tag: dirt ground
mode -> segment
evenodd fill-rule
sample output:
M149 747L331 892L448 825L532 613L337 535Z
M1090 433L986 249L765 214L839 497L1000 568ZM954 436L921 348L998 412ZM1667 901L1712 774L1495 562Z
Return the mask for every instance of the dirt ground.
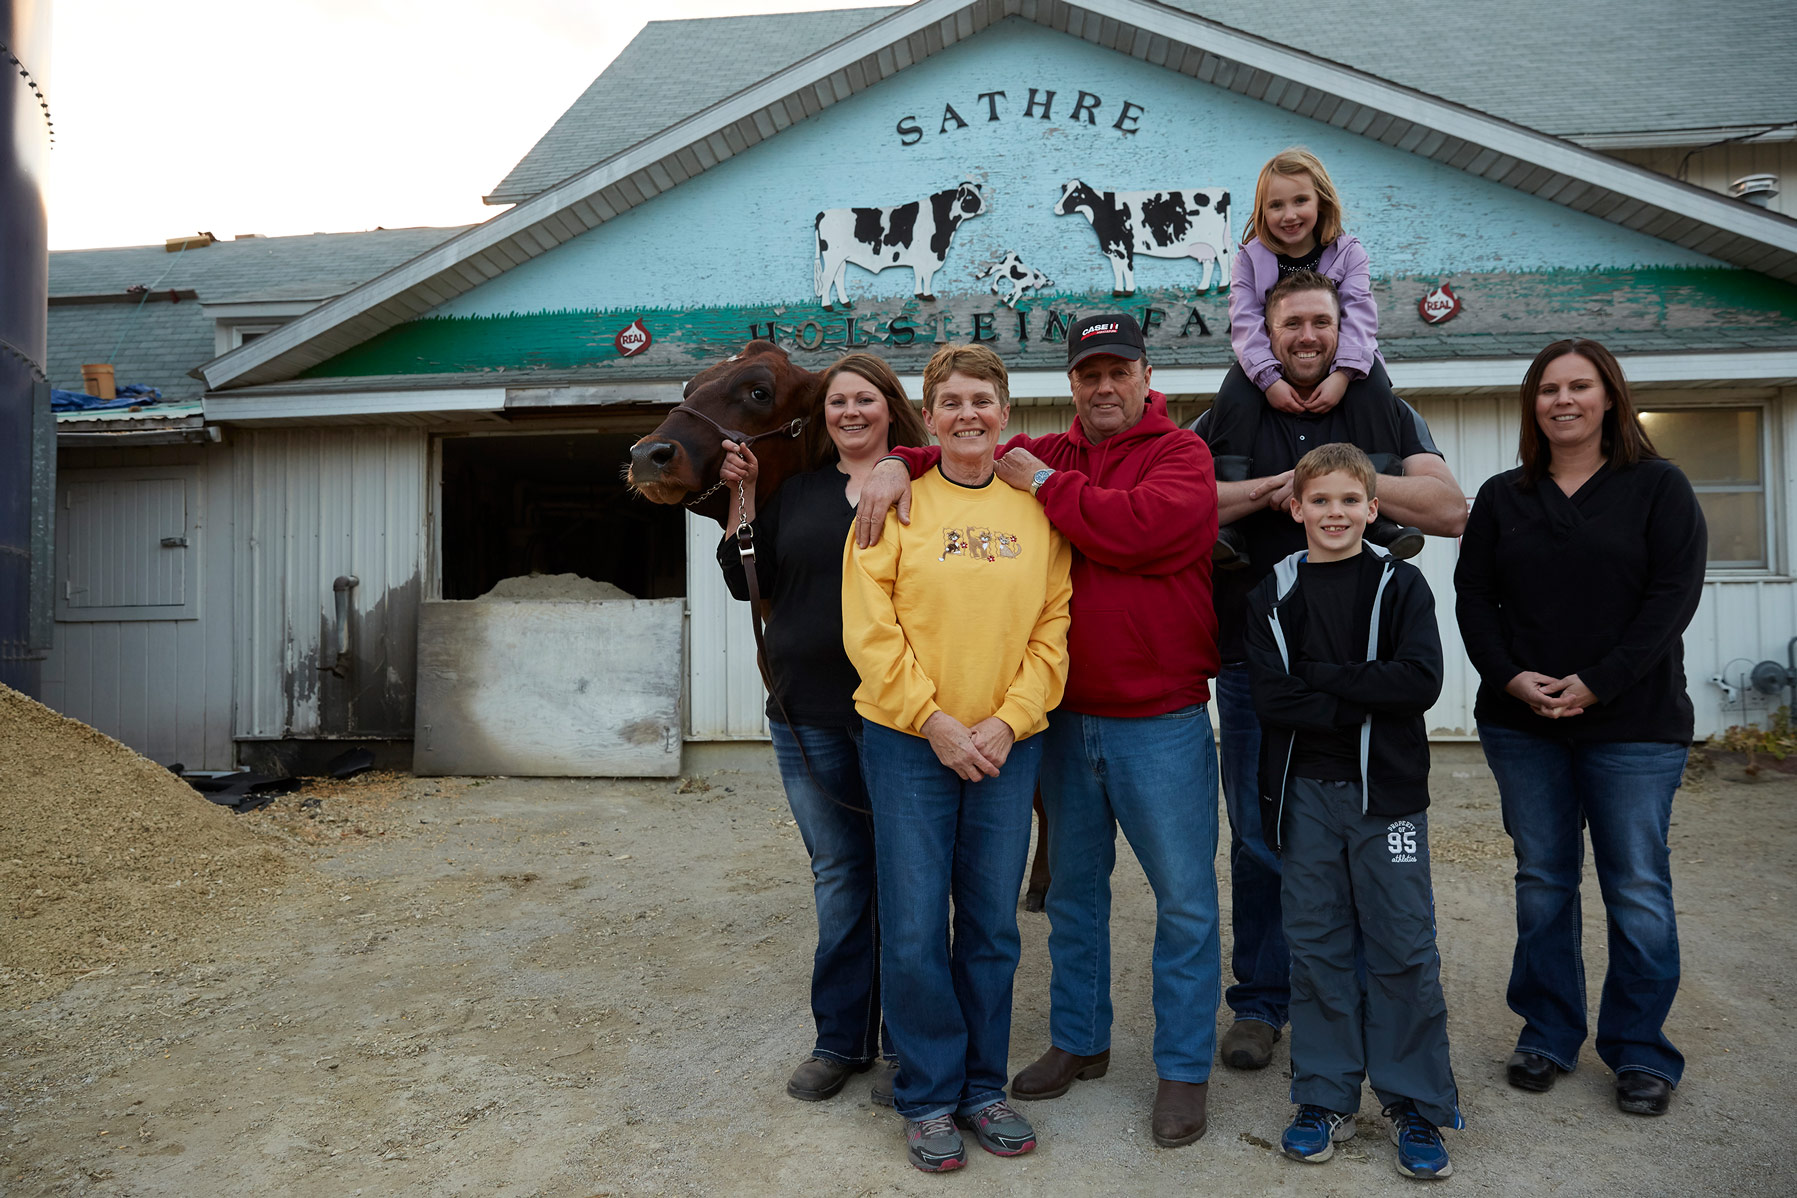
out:
M1040 1193L1380 1194L1403 1182L1369 1093L1356 1139L1324 1167L1288 1162L1271 1149L1288 1116L1284 1041L1267 1072L1214 1074L1209 1135L1185 1149L1159 1150L1149 1141L1151 896L1133 858L1120 853L1114 923L1117 1023L1110 1076L1026 1109L1043 1139L1034 1155L1006 1161L977 1152L958 1176L927 1178L905 1164L897 1117L870 1104L864 1078L828 1104L798 1104L783 1095L784 1077L811 1045L806 989L814 930L804 853L765 751L688 781L384 780L296 794L242 820L296 863L256 917L189 930L187 939L73 982L0 989L0 1194L32 1195L600 1195ZM1509 853L1490 776L1472 748L1437 751L1432 819L1438 913L1455 1062L1469 1129L1450 1136L1456 1192L1513 1195L1790 1194L1775 1110L1788 1103L1797 1057L1789 991L1797 971L1790 890L1797 873L1797 778L1744 784L1734 766L1701 771L1674 808L1673 852L1685 978L1668 1030L1690 1061L1670 1116L1647 1121L1615 1112L1607 1073L1588 1047L1578 1070L1546 1095L1523 1095L1501 1081L1518 1023L1502 1003L1513 938ZM1026 913L1011 1066L1026 1065L1046 1045L1046 923ZM1588 881L1586 950L1594 998L1605 955L1601 904Z

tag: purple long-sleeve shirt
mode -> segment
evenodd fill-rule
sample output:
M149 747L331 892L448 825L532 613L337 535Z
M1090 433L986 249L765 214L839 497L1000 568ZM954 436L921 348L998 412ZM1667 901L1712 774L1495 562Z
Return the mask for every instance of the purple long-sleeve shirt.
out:
M1283 374L1272 352L1265 324L1265 297L1279 279L1277 255L1257 238L1250 238L1234 256L1230 302L1232 347L1245 373L1263 392ZM1343 233L1324 249L1316 270L1337 284L1341 302L1341 321L1335 367L1366 378L1377 355L1378 310L1370 289L1369 259L1358 238Z

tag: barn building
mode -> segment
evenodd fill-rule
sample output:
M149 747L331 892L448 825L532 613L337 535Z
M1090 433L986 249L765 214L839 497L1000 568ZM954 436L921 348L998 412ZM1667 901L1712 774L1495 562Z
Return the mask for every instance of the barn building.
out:
M1014 430L1049 432L1069 424L1063 336L1075 315L1122 306L1147 328L1156 384L1185 418L1201 412L1229 364L1227 278L1261 163L1283 146L1305 144L1329 165L1373 266L1382 348L1396 386L1422 412L1466 493L1515 461L1515 389L1533 352L1566 334L1600 338L1622 357L1656 440L1693 478L1711 526L1710 576L1686 651L1700 734L1760 718L1784 699L1740 687L1745 664L1783 656L1797 629L1793 446L1797 434L1797 112L1791 93L1797 38L1779 4L1742 3L1720 22L1669 0L1556 7L1513 1L1458 7L1400 0L1379 10L1261 0L923 0L904 7L650 23L486 198L503 209L478 227L207 244L58 254L52 264L51 357L58 387L118 345L118 380L161 385L170 404L67 418L60 425L56 645L43 671L46 701L157 758L209 769L371 742L408 754L434 736L420 712L420 622L521 572L570 572L616 584L639 602L593 605L589 626L485 645L481 666L434 659L425 672L469 692L535 678L539 710L564 722L627 691L660 705L628 724L670 773L685 742L761 738L761 699L745 612L727 600L713 560L716 524L629 497L617 475L628 444L659 423L690 376L758 335L818 369L851 344L886 355L912 384L938 343L981 340L1013 366ZM1447 620L1448 682L1430 725L1441 738L1469 737L1475 679ZM1117 251L1142 225L1180 227L1173 258ZM1434 540L1419 560L1439 598L1450 595L1455 544ZM1129 197L1181 190L1178 214Z

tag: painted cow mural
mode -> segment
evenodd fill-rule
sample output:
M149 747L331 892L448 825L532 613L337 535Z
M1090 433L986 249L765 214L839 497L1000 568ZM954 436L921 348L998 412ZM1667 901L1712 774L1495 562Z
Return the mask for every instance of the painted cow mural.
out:
M990 291L1013 310L1025 291L1042 289L1053 285L1053 281L1041 272L1025 265L1013 250L974 276L977 279L991 278Z
M1229 192L1217 188L1135 191L1099 191L1075 178L1066 183L1053 211L1056 215L1081 214L1090 222L1113 269L1113 296L1126 296L1135 293L1134 262L1137 255L1169 259L1191 258L1204 265L1199 291L1210 290L1214 267L1219 289L1230 285Z
M820 211L815 218L815 259L814 286L820 302L827 308L832 306L831 293L846 306L850 303L845 287L846 268L851 263L874 273L897 267L911 267L915 272L914 293L920 299L933 300L932 278L943 266L959 224L986 211L988 201L982 190L970 181L921 199L890 207L855 207Z

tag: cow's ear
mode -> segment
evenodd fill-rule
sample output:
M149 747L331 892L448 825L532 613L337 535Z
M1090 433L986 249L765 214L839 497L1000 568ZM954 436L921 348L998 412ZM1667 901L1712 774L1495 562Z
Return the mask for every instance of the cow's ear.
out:
M730 360L734 361L737 358L757 355L770 352L777 353L784 357L787 353L774 342L763 339L756 339L747 343L739 354Z

